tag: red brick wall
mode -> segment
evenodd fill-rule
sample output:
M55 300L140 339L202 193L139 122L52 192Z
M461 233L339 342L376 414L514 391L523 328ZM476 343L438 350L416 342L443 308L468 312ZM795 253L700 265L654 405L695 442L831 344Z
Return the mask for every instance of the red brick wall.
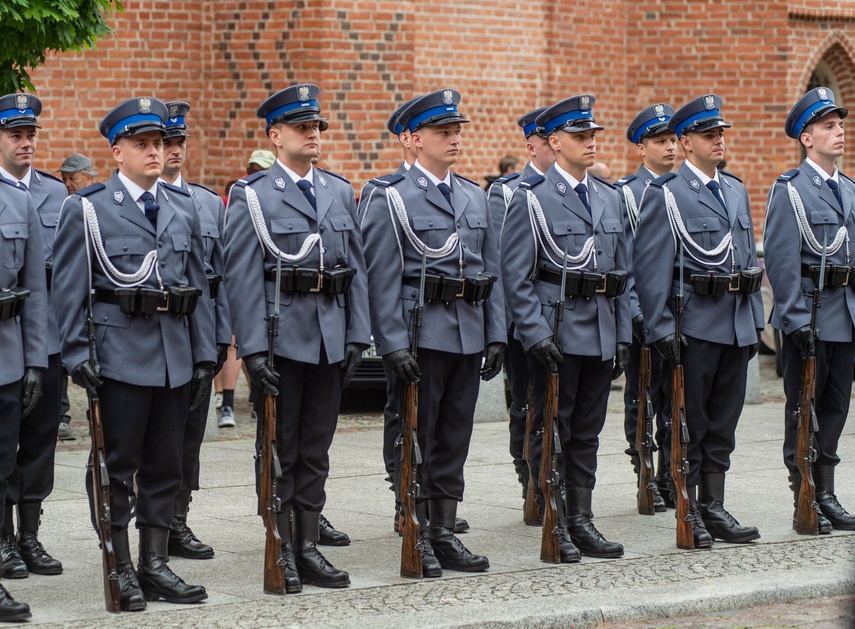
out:
M804 0L750 3L716 0L577 0L536 0L526 3L509 0L427 1L342 0L142 2L127 0L124 13L112 20L117 34L98 43L98 49L74 55L55 55L32 75L44 104L42 139L37 156L40 167L52 171L73 150L89 154L104 178L113 166L106 143L96 126L108 109L124 98L151 93L165 100L183 98L192 104L189 177L221 191L226 182L243 173L246 158L253 149L270 147L261 121L254 116L258 104L274 91L294 82L315 82L322 87L321 101L331 127L324 137L323 165L350 178L358 186L373 175L396 168L401 152L384 127L390 112L414 94L444 87L456 88L464 95L460 109L473 121L464 128L463 151L455 170L479 182L495 172L498 158L508 152L525 159L524 142L515 121L523 112L573 94L588 92L596 95L595 116L607 128L600 134L599 156L610 165L615 178L636 168L635 150L624 138L625 128L638 110L661 99L678 107L691 98L712 91L724 97L724 117L735 126L726 133L728 169L744 179L751 193L755 221L761 222L765 193L776 176L799 162L799 146L783 135L782 122L794 100L802 93L817 62L824 58L838 75L845 103L855 107L855 8L850 1ZM843 167L855 175L855 148Z

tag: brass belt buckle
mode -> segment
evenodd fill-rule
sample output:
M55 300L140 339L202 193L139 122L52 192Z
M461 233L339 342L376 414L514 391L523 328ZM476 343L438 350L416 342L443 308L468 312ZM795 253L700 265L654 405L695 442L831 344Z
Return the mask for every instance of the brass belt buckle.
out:
M461 287L459 291L455 294L455 298L462 298L464 294L464 290L466 285L466 280L465 278L461 278Z
M598 293L606 293L606 275L601 275L599 281L598 279L597 286L595 292Z
M315 293L319 292L322 288L323 284L323 275L321 271L317 271L317 282L315 286L308 291L311 293Z
M170 291L166 290L161 291L161 300L156 308L156 312L169 312Z
M741 281L740 283L741 274L731 274L728 286L728 292L740 292L740 287Z

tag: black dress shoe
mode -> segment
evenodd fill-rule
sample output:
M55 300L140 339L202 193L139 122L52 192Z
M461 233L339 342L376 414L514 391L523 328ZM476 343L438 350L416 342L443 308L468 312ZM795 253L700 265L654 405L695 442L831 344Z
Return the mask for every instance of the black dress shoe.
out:
M475 555L468 550L453 533L450 528L430 526L429 531L430 540L434 553L442 568L452 570L467 572L480 572L489 569L489 560L484 556Z
M436 578L442 576L442 566L436 557L427 531L421 531L418 546L421 554L422 566L422 573L424 578Z
M352 542L346 533L336 530L326 517L321 514L319 516L319 536L318 545L333 546L346 546Z
M25 620L31 617L30 609L27 604L15 601L2 585L0 585L0 621L5 622L15 622Z
M741 526L737 520L724 508L722 502L715 501L709 505L701 505L700 512L705 527L712 537L730 543L747 543L760 538L760 533L756 527Z
M607 541L596 528L587 514L581 513L575 513L568 516L568 530L572 542L578 549L582 555L599 558L619 558L623 556L624 550L621 544Z
M175 518L170 531L168 541L168 552L169 556L173 556L200 560L213 558L215 554L212 547L200 541L186 523L186 520L182 518Z
M167 602L180 604L200 602L208 598L205 588L199 585L188 585L170 569L162 557L157 556L147 553L141 558L136 577L147 601L155 601L161 599Z
M63 567L61 562L48 554L39 540L35 532L25 531L21 531L18 546L20 555L26 566L31 573L42 575L57 575L63 573Z
M29 576L29 571L21 556L16 539L14 535L5 535L2 540L2 546L0 546L0 560L2 560L2 565L0 565L0 577L7 579L25 578Z
M117 563L117 571L119 576L120 592L120 603L122 611L140 611L145 609L147 605L145 596L139 585L132 563Z
M290 543L286 543L282 545L280 556L280 562L283 567L286 589L286 593L298 593L302 591L302 585L299 573L297 567L293 549Z
M295 545L296 557L296 564L302 583L313 584L319 587L334 588L348 587L351 583L349 578L349 574L345 571L336 569L323 555L316 547L316 542L304 539L297 541Z
M818 489L816 492L816 500L820 512L833 528L839 530L855 530L855 515L850 514L842 506L837 499L834 493ZM822 533L822 526L819 531Z

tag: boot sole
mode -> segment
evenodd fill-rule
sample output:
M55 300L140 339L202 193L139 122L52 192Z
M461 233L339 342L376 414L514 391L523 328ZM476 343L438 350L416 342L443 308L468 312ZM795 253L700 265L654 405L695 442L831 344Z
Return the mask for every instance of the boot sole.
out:
M169 549L168 552L169 557L176 557L194 560L203 560L210 559L214 558L215 554L213 551L209 553L201 554L192 554L184 552L177 552L173 549Z
M317 543L317 545L326 546L338 547L347 546L351 544L351 540L341 541L337 541L321 538Z
M349 587L351 585L351 581L348 579L345 581L330 582L326 581L318 581L308 578L301 576L302 583L314 585L318 587L334 589Z
M740 544L753 542L762 536L758 533L756 534L743 536L726 538L714 533L708 529L707 529L710 534L714 539L727 543Z
M607 559L611 558L613 559L622 558L624 554L624 551L616 552L611 552L607 553L603 552L590 551L580 548L579 548L582 555L583 556L594 558L603 558ZM579 547L577 543L577 548Z
M31 611L21 612L21 613L5 615L0 616L0 622L13 622L26 620L32 617Z
M301 582L296 585L288 585L286 581L286 588L285 590L286 594L293 594L302 592L302 586Z
M158 592L151 592L143 590L146 601L153 601L162 600L169 603L178 604L190 604L200 602L206 600L208 597L207 593L192 597L182 598L178 598L162 594Z
M31 567L29 569L29 573L34 574L40 575L47 576L59 575L63 573L63 569L61 566L57 569L35 569Z
M29 577L29 571L19 572L6 571L2 571L0 574L0 578L5 579L21 579Z
M464 572L483 572L489 570L490 566L489 563L484 566L457 566L444 563L439 559L441 565L444 570L448 570Z
M139 602L141 603L127 604L128 605L122 604L121 607L121 611L134 612L138 611L142 611L146 609L147 605L145 601Z

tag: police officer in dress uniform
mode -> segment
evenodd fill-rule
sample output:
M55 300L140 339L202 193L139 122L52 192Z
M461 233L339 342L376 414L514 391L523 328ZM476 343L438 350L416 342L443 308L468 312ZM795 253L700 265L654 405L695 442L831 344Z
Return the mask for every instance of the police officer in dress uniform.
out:
M225 278L238 352L252 376L257 414L262 417L262 392L277 396L277 449L283 475L277 484L281 506L277 527L283 540L282 559L288 593L300 591L302 582L324 587L347 587L350 583L348 572L334 568L317 549L320 514L325 502L324 486L329 470L329 449L335 431L342 387L347 385L370 341L367 298L367 278L352 186L340 176L312 166L312 159L318 156L320 133L329 127L320 114L319 87L301 83L279 91L261 104L256 114L264 120L278 158L269 171L260 172L239 181L230 196L226 229ZM280 329L275 344L275 365L267 364L268 342L265 319L272 312L277 298L281 310ZM281 295L275 296L277 256L282 257ZM295 538L291 544L290 513L293 508Z
M633 268L645 270L635 276L635 285L644 319L645 335L671 366L680 358L685 370L685 406L689 434L687 487L695 548L710 548L715 538L734 543L750 542L761 537L756 527L741 526L723 506L726 473L735 444L735 430L744 401L748 360L756 354L760 332L763 328L763 307L759 289L761 274L758 268L748 194L741 180L716 168L724 157L724 128L731 127L720 117L721 98L711 93L690 101L672 116L669 125L678 138L687 159L678 170L652 181L643 195L633 251ZM674 297L682 290L685 310L680 323L681 338L675 337ZM669 451L670 441L666 438L665 452ZM672 235L671 220L678 237Z
M232 336L230 320L225 292L221 284L223 269L223 251L222 238L225 209L222 201L217 193L198 184L190 183L183 179L181 171L187 157L186 139L190 136L187 130L186 117L191 105L181 101L166 103L168 114L165 125L163 181L187 192L193 199L194 206L199 215L204 248L204 262L208 283L201 298L211 308L215 324L215 339L217 347L217 373L225 362ZM175 500L173 517L168 546L168 554L193 559L208 559L214 556L213 548L199 540L187 524L187 517L192 490L199 490L199 455L207 421L210 397L206 396L198 406L188 411L183 443L183 465L181 486Z
M58 224L54 253L55 308L62 342L62 359L74 382L100 398L110 493L113 539L120 580L122 610L143 610L148 599L187 604L208 598L204 587L185 584L166 564L168 537L172 524L175 499L182 480L182 449L188 407L197 407L208 393L216 365L213 315L203 296L208 286L204 265L200 215L186 190L158 181L163 169L163 137L167 112L165 104L149 96L124 101L105 116L98 129L108 140L118 168L106 183L87 187L66 199ZM138 572L133 572L127 529L131 517L128 492L135 474L137 487L136 526L140 532ZM90 365L87 320L91 315L95 329L95 366ZM87 473L87 488L91 493L91 473Z
M628 297L621 294L625 285L627 263L618 196L612 185L586 173L595 160L597 124L591 111L596 98L586 93L563 100L544 110L535 120L549 139L556 161L544 174L524 179L515 190L508 209L502 236L502 274L505 290L519 341L527 353L533 395L535 431L542 430L547 372L559 373L560 383L558 418L566 491L566 516L559 517L561 562L578 562L581 554L594 557L621 557L623 546L606 540L592 524L592 493L596 479L598 437L604 425L611 381L624 371L631 336ZM564 255L571 282L567 282L564 320L560 327L558 345L553 341L554 305L559 299ZM533 451L531 473L539 478L540 453ZM584 288L579 280L583 272L588 273Z
M55 449L61 413L62 387L65 375L60 359L60 348L56 322L50 303L51 274L54 234L58 215L66 194L65 186L54 176L32 168L37 144L38 117L42 110L41 100L29 94L10 94L0 98L0 175L14 182L29 192L40 221L48 291L47 334L48 368L43 372L41 382L43 394L38 403L20 427L15 469L10 477L6 497L0 573L4 578L25 578L31 572L44 575L61 574L62 564L47 553L37 536L40 522L42 502L53 490ZM18 538L15 537L13 505L18 505Z
M522 490L522 496L525 500L529 474L528 465L524 457L525 431L527 420L529 377L525 351L514 335L514 327L510 311L506 304L505 315L508 327L507 344L504 367L511 395L509 414L509 431L510 435L509 450ZM499 177L488 188L488 201L492 217L492 222L500 244L503 225L512 194L521 181L537 175L543 175L556 159L542 127L537 127L536 118L547 108L541 107L525 114L517 122L523 131L530 159L522 171ZM539 449L540 443L539 437L536 444L530 444Z
M0 254L5 262L0 269L0 344L4 349L4 359L0 364L0 478L0 496L4 502L16 464L16 455L22 419L32 412L40 399L42 373L48 366L48 304L42 239L36 236L42 232L41 222L30 195L19 185L0 176ZM0 584L0 621L19 621L30 617L29 605L15 601ZM26 120L29 126L35 125L36 112L24 103L23 107L6 108L0 111L0 117L6 125L13 116Z
M673 130L667 127L674 110L669 104L657 103L639 112L628 127L626 135L628 141L635 145L642 162L637 172L623 177L615 183L622 206L622 219L631 261L632 244L638 222L638 207L647 186L655 179L672 171L676 158L676 138ZM625 433L629 446L626 451L630 458L637 476L639 472L639 455L636 449L636 436L639 396L639 380L641 344L644 340L644 322L634 285L631 267L628 287L633 330L633 342L630 348L630 359L626 369L626 382L624 390L625 418ZM653 489L654 507L656 512L664 512L668 506L675 507L665 477L667 473L666 454L662 447L666 431L663 415L662 370L662 360L657 352L651 352L650 394L656 415L655 442L659 449L657 482Z
M783 332L782 361L786 399L785 417L784 462L789 472L797 509L801 477L795 461L797 425L796 409L798 405L803 358L810 354L816 357L815 407L819 428L815 435L816 460L812 468L816 492L820 534L832 529L855 530L855 518L841 506L834 494L834 470L839 461L837 447L849 410L855 355L853 328L855 321L855 302L849 237L855 230L855 183L837 169L834 162L844 154L844 133L842 120L849 111L835 104L833 91L823 86L808 92L795 104L786 119L785 133L803 146L807 156L799 167L780 176L769 192L764 239L766 269L776 297L770 323ZM810 328L814 282L813 269L821 264L823 247L826 253L826 267L821 308L817 310L817 339Z
M447 88L418 97L397 121L409 130L417 159L408 171L373 180L376 189L362 217L368 268L372 328L378 352L394 379L395 409L403 409L405 384L419 381L418 441L424 461L417 471L421 490L416 508L421 528L423 575L430 577L440 576L443 569L480 572L489 568L488 558L470 553L454 534L457 506L464 496L463 468L468 453L480 376L486 380L500 373L505 343L502 287L494 280L498 273L498 256L485 195L478 185L449 171L459 155L461 124L469 122L458 112L459 92ZM425 304L417 359L411 354L412 310L418 302L423 260L425 271ZM397 208L393 218L389 206Z

